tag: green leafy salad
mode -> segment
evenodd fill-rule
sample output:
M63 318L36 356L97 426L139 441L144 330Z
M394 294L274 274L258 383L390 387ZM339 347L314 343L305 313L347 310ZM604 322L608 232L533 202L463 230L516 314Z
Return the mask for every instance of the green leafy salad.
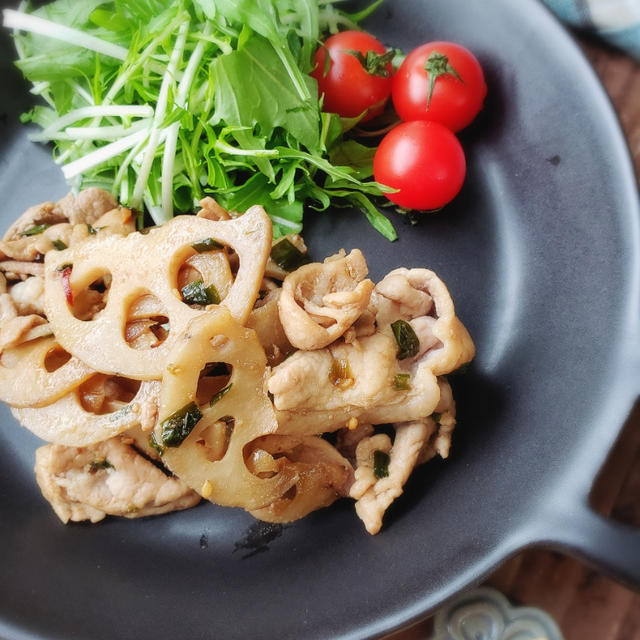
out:
M303 207L321 211L332 205L361 208L375 228L390 240L397 238L393 227L372 202L386 190L371 177L374 150L344 135L356 122L322 111L316 81L309 76L321 37L342 28L352 28L382 1L357 14L347 14L325 0L58 0L38 9L4 10L4 25L14 30L19 69L32 84L32 92L43 100L22 118L41 127L32 139L53 144L55 161L72 187L98 186L112 191L123 204L141 211L146 208L157 225L180 213L193 211L197 201L209 194L228 210L243 211L253 204L262 204L274 222L274 237L302 231Z

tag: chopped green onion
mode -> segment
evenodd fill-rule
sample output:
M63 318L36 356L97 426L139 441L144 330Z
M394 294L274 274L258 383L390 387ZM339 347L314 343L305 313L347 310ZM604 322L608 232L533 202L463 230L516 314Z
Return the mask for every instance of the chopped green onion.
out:
M292 243L288 239L284 238L273 245L270 255L273 261L284 270L288 272L294 271L301 266L310 262L310 258L302 252Z
M36 225L31 227L20 233L21 236L33 236L38 235L44 232L51 225L45 223L44 224Z
M96 473L100 470L115 469L114 465L109 462L106 458L102 458L104 459L91 461L89 464L88 473L92 474L92 475Z
M53 246L56 250L60 251L64 250L68 248L66 244L60 240L57 239L52 241Z
M410 378L410 374L402 373L395 375L394 379L393 384L394 389L399 390L410 390L411 388L409 382Z
M397 320L390 325L399 348L395 356L400 360L417 355L419 348L419 340L414 330L409 323L403 320Z
M191 402L181 409L178 410L160 423L162 445L169 447L178 447L191 432L202 417L202 414L195 402Z
M219 304L221 299L216 288L213 284L206 288L202 280L197 280L184 286L181 290L183 301L187 304L197 304L202 305Z
M232 389L233 383L230 383L225 387L215 394L212 397L208 406L212 407L219 401Z
M72 263L64 263L56 268L56 271L61 272L65 271L67 269L72 269L73 266Z
M438 412L434 412L431 414L431 418L438 424L440 424L442 414Z
M349 363L347 359L339 358L334 358L331 367L329 374L329 378L332 384L342 389L352 386L354 382Z
M195 243L191 245L194 250L199 253L207 252L209 251L223 249L223 245L219 243L211 238L207 238L203 240Z
M152 433L149 439L148 443L151 448L153 448L161 457L164 453L166 448L158 442L155 436L155 433Z
M389 472L388 468L390 460L390 456L383 451L377 450L374 452L373 463L373 469L375 477L379 479L384 478L389 476Z
M95 228L91 225L87 223L86 225L88 233L91 235L95 235L97 233L97 229Z

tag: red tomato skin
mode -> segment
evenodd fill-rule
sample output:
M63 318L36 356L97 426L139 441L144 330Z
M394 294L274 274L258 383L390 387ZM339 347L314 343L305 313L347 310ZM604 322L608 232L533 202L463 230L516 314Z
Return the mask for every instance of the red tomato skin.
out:
M386 67L389 77L375 76L367 73L357 58L344 50L355 50L365 54L370 50L383 55L387 50L376 38L364 32L356 31L344 31L329 37L322 46L318 48L314 56L314 69L311 74L318 82L319 95L324 94L323 111L336 113L343 117L356 117L368 109L367 115L361 121L369 120L382 112L391 94L393 68L390 62ZM328 73L323 78L327 50L331 61Z
M420 120L430 120L440 122L455 132L469 125L481 109L487 92L487 88L482 68L473 54L463 46L449 42L436 41L424 44L413 50L404 60L393 79L392 98L396 112L403 121ZM450 74L440 75L435 81L430 104L427 109L429 89L429 74L424 67L427 60L433 51L446 55L450 64L461 77L462 81Z
M446 127L436 122L419 120L402 123L390 131L382 140L375 154L373 166L375 180L380 183L399 190L398 192L385 194L388 199L402 207L415 210L433 210L441 208L452 200L461 189L466 173L466 162L463 149L456 136Z

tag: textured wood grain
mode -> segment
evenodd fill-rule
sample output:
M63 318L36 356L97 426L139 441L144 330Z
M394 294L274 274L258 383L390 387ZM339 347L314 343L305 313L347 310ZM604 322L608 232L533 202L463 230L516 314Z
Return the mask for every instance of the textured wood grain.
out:
M542 550L531 550L518 555L497 570L486 583L505 593L514 603L541 607L554 617L567 640L640 640L640 594L630 591L570 558ZM596 510L617 520L640 527L640 402L628 419L619 440L597 480L592 491L592 505ZM590 42L583 42L582 46L611 98L628 141L637 174L640 181L640 64L624 54ZM416 640L429 637L433 622L427 621L392 637L388 640Z

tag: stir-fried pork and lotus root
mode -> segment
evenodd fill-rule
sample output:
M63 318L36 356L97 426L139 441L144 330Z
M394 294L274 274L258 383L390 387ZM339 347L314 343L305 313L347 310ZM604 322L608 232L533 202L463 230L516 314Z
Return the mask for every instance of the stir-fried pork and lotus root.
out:
M204 498L220 505L242 507L264 521L289 523L344 496L355 499L356 512L372 535L379 531L386 508L401 494L412 469L436 455L447 457L455 418L455 406L446 375L472 359L475 346L457 316L445 284L429 269L395 269L375 285L368 277L367 263L360 250L342 251L320 263L310 263L302 238L292 235L273 242L270 219L259 205L231 216L208 197L196 216L178 216L162 226L137 232L132 214L99 188L27 209L0 241L0 396L23 426L50 443L36 451L36 479L61 521L100 520L109 514L133 518L189 508Z

